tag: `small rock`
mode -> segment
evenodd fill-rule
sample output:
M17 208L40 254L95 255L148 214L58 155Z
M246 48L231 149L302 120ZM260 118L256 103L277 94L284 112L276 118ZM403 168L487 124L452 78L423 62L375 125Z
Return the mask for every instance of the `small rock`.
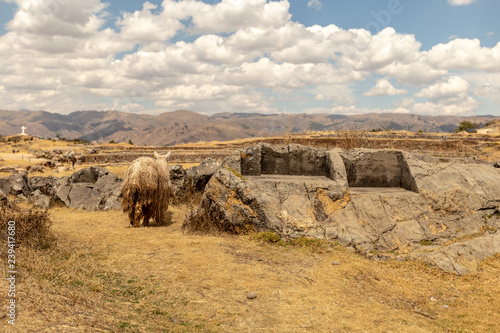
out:
M255 292L249 292L247 295L247 299L253 299L257 298L257 293Z
M437 301L437 299L433 296L429 299L432 301Z
M451 308L447 305L443 305L442 308L444 309L448 309Z
M332 265L340 265L340 262L336 261L334 261L333 260Z

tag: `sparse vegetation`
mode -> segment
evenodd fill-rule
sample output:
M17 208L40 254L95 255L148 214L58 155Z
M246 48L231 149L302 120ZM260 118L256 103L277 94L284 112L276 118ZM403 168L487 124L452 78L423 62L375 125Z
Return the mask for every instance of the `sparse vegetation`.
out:
M4 196L0 196L0 230L7 231L10 225L8 221L15 221L13 225L15 234L16 246L21 246L36 250L48 247L55 241L50 231L52 222L47 211L32 209L23 209L16 204L11 200ZM0 255L4 255L7 248L7 237L0 237Z
M241 175L238 171L228 167L225 168L232 172L235 176L242 180L245 180L245 177Z
M69 140L76 144L89 144L91 143L87 140L76 138L77 139Z
M293 129L290 119L285 127L284 135L284 144L286 145L290 145L288 144L292 143L293 135Z
M369 138L366 131L354 129L347 129L345 130L337 130L336 133L339 139L339 143L340 147L344 149L365 148L373 148L373 140Z
M280 234L272 231L266 231L264 232L255 233L252 237L253 239L261 241L265 243L275 244L280 246L289 247L302 248L310 250L314 252L320 252L320 253L329 248L333 248L335 245L335 243L324 240L302 236L302 237L287 239L283 238Z
M500 292L497 287L500 282L500 256L487 259L476 276L461 277L445 273L419 262L375 261L366 259L339 246L327 245L325 251L318 240L302 238L295 240L295 244L279 244L272 232L263 237L272 240L277 246L246 236L217 236L184 234L179 225L191 208L175 207L172 211L172 224L156 228L129 229L127 217L119 211L91 212L61 208L52 210L53 229L58 238L58 245L38 251L23 252L21 272L26 272L17 287L23 292L23 306L17 329L28 331L45 327L63 331L75 326L81 329L126 332L219 332L254 331L258 328L273 332L301 331L307 326L306 331L323 332L335 327L348 332L430 332L441 331L464 332L493 332L500 318ZM258 292L258 299L248 301L245 296L250 291Z

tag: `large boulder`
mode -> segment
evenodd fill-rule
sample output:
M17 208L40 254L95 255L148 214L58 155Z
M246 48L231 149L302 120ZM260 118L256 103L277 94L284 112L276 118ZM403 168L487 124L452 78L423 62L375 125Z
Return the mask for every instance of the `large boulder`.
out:
M101 177L110 174L108 170L104 168L100 167L91 167L89 168L81 169L75 172L70 176L69 181L70 182L75 184L76 183L94 183Z
M56 189L60 186L59 179L53 176L44 177L38 176L29 177L29 184L31 191L35 191L39 190L41 194L47 195L51 197L55 197Z
M26 174L22 173L23 174L13 174L8 177L4 177L0 178L0 195L4 195L6 196L11 195L18 196L22 196L26 198L30 196L31 189L28 182L28 178Z
M56 199L61 201L67 206L71 208L77 208L89 210L98 210L121 209L120 199L122 192L122 180L115 175L111 174L108 170L104 168L91 167L86 169L82 169L74 173L68 177L64 177L59 180L60 184L55 193Z
M202 161L199 165L189 168L186 172L187 180L192 184L191 186L197 191L203 191L206 185L214 174L218 169L220 165L215 159L207 158Z
M51 203L51 198L47 195L40 192L42 191L38 190L35 190L31 195L30 199L35 207L39 207L44 209L48 209L49 208Z
M348 151L317 149L295 145L275 146L262 144L244 150L227 158L206 186L201 203L184 223L186 228L203 230L215 228L235 232L246 230L271 230L289 237L309 236L339 242L371 257L385 258L394 257L408 257L422 259L445 270L461 274L473 272L480 260L499 252L498 243L500 220L498 210L500 203L500 170L490 164L456 160L441 163L439 159L414 155L403 151L358 149Z
M169 167L170 177L172 189L173 199L174 203L178 203L181 202L186 201L189 196L193 194L193 190L187 176L186 170L180 165L171 165Z

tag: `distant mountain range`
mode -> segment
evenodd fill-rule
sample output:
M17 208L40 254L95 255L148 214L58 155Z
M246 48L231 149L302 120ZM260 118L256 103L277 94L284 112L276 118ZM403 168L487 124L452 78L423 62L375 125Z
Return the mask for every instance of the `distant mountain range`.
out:
M172 145L205 141L224 141L240 138L263 137L285 133L290 130L294 133L308 131L365 130L382 129L434 132L453 132L461 121L467 120L483 125L497 117L489 116L462 117L456 116L428 116L409 114L367 114L350 116L325 114L269 114L247 113L221 113L210 116L203 115L192 111L182 110L155 115L135 114L116 111L79 111L64 115L41 111L14 111L0 110L0 135L13 135L21 133L21 125L26 127L26 133L36 136L55 138L57 136L68 139L80 139L105 143L112 141L119 142L126 142L130 140L137 145Z

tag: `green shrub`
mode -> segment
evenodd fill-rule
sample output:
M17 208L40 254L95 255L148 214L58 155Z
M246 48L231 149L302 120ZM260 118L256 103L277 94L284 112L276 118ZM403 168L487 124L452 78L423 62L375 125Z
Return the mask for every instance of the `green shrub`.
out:
M259 233L255 235L255 238L259 240L261 240L268 243L278 243L282 240L281 235L278 234L278 233L271 231L267 231L265 232Z
M456 133L462 132L463 131L470 132L474 130L475 129L480 127L480 125L469 121L461 121L459 125L455 130Z

